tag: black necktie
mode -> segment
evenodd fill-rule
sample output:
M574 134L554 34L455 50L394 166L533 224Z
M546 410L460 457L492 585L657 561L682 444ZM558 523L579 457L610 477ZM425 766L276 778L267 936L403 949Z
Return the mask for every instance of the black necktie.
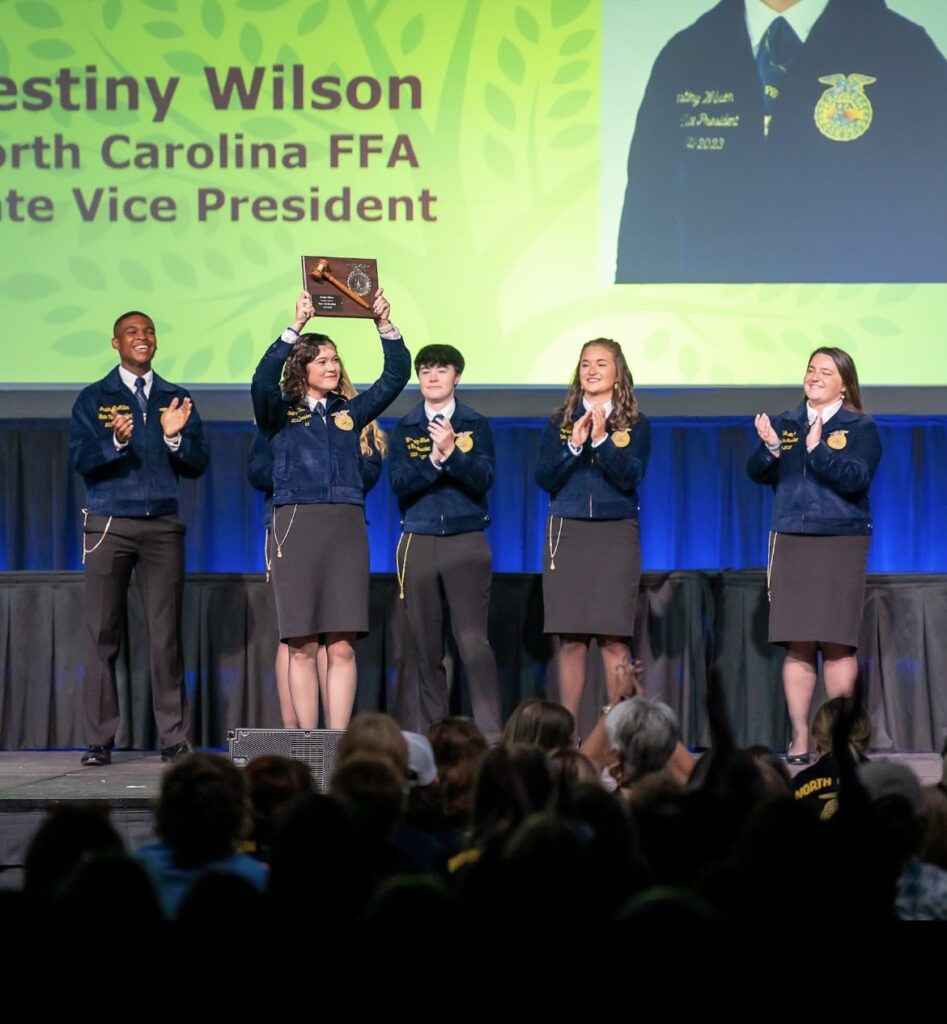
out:
M768 134L769 125L785 79L792 63L802 46L802 42L786 19L782 17L778 17L772 21L761 42L757 57L757 67L763 90L764 120L764 133Z
M147 399L144 392L145 384L143 377L137 377L135 383L135 397L143 415L147 415Z
M315 408L317 412L321 418L325 419L326 410L326 406L324 401L317 401Z

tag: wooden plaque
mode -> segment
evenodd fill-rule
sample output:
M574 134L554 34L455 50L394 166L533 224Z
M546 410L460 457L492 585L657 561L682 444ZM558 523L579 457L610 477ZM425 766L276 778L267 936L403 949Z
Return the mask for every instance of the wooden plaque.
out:
M303 287L311 294L315 316L372 318L372 304L378 287L377 260L368 258L321 256L302 256Z

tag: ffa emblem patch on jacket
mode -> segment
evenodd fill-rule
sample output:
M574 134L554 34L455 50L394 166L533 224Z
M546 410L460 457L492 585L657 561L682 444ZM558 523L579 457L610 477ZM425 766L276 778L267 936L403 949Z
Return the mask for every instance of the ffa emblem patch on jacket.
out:
M342 411L333 414L334 423L337 428L344 431L351 431L354 427L354 423L351 417L347 411Z
M630 432L626 430L620 430L612 433L611 438L614 445L620 449L629 445L631 438Z
M848 75L838 73L819 77L819 82L831 86L822 95L815 106L814 118L819 131L830 140L847 142L859 138L867 132L873 119L873 107L863 88L877 81L874 77L857 73Z
M455 435L455 445L461 452L466 453L472 450L474 443L471 435L473 431L465 431Z
M844 430L837 430L830 433L826 441L827 445L834 450L840 450L845 448L847 444L847 436L848 431Z

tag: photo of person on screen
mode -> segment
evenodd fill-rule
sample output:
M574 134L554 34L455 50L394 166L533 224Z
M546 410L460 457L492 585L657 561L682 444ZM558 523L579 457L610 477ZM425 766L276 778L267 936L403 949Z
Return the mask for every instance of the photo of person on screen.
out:
M666 44L654 63L634 129L617 251L616 282L947 282L947 135L936 124L947 97L947 61L923 28L890 9L884 0L722 0Z

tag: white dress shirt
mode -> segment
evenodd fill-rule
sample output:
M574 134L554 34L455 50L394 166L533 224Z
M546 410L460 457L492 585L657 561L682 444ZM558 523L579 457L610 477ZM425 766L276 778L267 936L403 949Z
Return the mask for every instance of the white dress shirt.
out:
M799 0L791 7L781 13L768 6L763 0L745 0L747 27L754 57L757 56L763 37L771 24L777 17L782 17L789 23L803 44L805 43L812 28L827 6L829 0Z
M118 370L122 381L128 389L132 392L133 396L137 396L136 385L139 376L126 369L124 366L119 365ZM154 377L153 371L149 369L146 373L141 376L144 381L143 391L146 401L149 399ZM181 435L171 438L164 434L164 441L170 450L177 451L181 444ZM128 445L130 441L120 442L113 436L113 441L117 450L122 450Z

